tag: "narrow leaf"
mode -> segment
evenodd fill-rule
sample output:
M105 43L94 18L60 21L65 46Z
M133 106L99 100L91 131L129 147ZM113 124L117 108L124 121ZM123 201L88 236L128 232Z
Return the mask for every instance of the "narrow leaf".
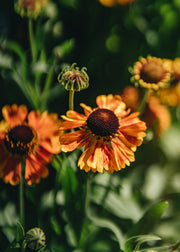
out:
M22 242L24 238L25 234L24 229L21 223L19 221L17 224L17 230L16 239L17 243Z
M128 239L125 244L124 252L132 252L138 250L139 250L139 248L142 243L154 240L160 240L161 238L157 236L153 235L140 235L138 236L134 236Z

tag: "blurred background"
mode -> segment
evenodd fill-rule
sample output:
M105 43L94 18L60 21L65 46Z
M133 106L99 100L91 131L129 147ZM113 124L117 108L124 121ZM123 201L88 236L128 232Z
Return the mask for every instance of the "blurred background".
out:
M44 25L43 29L46 30L45 38L46 44L46 52L50 53L54 46L69 41L69 45L71 49L70 53L64 53L64 55L60 55L60 61L56 67L57 75L60 72L62 64L71 64L75 62L81 67L87 67L90 78L90 84L89 89L77 94L75 101L77 106L81 102L86 101L92 103L97 95L103 94L120 92L125 86L130 84L130 75L128 71L128 67L133 65L138 60L140 56L146 57L148 55L165 58L174 58L180 56L180 39L179 35L180 9L180 0L174 0L170 1L166 0L137 0L131 3L124 5L117 5L113 7L108 7L103 5L97 0L58 0L54 0L56 15L51 23L44 16L41 21ZM12 1L7 0L1 3L0 14L0 25L1 35L8 39L17 41L25 50L28 54L29 48L27 33L27 20L16 13ZM17 97L23 100L20 91L15 87L13 83L5 83L1 78L1 88L3 95L1 98L1 105L11 102L17 102ZM51 102L50 106L52 110L59 110L63 103L58 95ZM54 85L57 85L57 76L54 76Z

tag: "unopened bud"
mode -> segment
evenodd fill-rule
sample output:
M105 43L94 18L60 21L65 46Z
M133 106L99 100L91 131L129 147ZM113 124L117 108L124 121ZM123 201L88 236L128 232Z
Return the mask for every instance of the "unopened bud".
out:
M80 71L78 67L75 67L76 63L73 63L71 67L68 66L64 68L60 74L58 76L58 82L65 87L66 90L71 91L80 91L84 89L88 88L89 84L89 77L87 73L86 72L87 70L84 66Z
M44 233L41 228L36 227L34 228L33 228L28 231L27 232L25 236L25 240L26 246L34 251L37 251L41 249L46 246L46 237Z

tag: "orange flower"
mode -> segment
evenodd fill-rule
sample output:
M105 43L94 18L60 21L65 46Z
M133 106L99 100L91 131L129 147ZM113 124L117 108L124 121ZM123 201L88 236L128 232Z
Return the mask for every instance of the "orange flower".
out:
M99 0L99 2L103 5L107 7L112 7L116 5L116 0Z
M151 128L153 130L156 137L160 137L166 130L168 130L171 124L171 116L169 111L166 106L162 105L158 97L154 96L151 95L147 101L147 105L141 117L141 119L145 121L147 126L147 128Z
M117 3L123 5L129 4L130 3L134 1L135 0L117 0Z
M171 75L169 68L165 61L159 58L153 57L148 56L147 58L142 58L137 62L135 64L133 68L133 80L136 84L149 89L157 90L162 87L165 87L168 82L170 81Z
M100 3L105 6L110 7L116 6L118 4L125 5L130 3L134 1L135 0L99 0Z
M27 107L24 105L18 106L15 104L11 106L3 106L2 112L4 119L0 123L0 177L2 177L5 183L9 183L12 185L16 185L19 183L21 176L21 169L20 160L21 156L25 156L26 167L25 168L25 178L26 182L30 185L33 183L39 183L40 179L48 176L48 171L46 164L50 162L53 155L60 152L61 150L59 142L59 137L60 133L58 129L60 122L58 119L56 114L48 114L46 110L42 115L40 111L32 111L28 114Z
M140 116L141 120L145 121L148 129L151 129L154 133L156 137L158 137L165 131L170 127L171 121L171 116L169 111L167 107L162 104L161 103L160 99L156 96L153 94L155 93L150 90L149 89L148 97L141 115ZM123 91L121 96L124 103L125 102L127 106L127 107L131 109L133 111L137 111L138 107L140 104L142 98L142 94L140 90L136 88L131 86L127 86Z
M140 102L140 90L132 86L126 86L123 90L123 91L121 95L122 100L126 105L126 107L131 109L132 112L137 111L138 106Z
M107 96L103 95L96 97L97 108L93 109L85 104L80 104L84 111L84 115L71 110L67 112L66 116L62 116L64 121L60 127L61 130L66 130L78 128L80 129L73 132L63 134L60 138L61 147L63 152L73 151L74 149L84 147L84 151L78 162L78 166L87 172L90 170L104 173L105 169L109 174L119 170L134 161L134 152L137 146L141 145L143 139L146 135L144 131L146 130L146 125L138 117L138 113L129 114L131 110L126 110L126 106L119 95L114 96L111 94Z

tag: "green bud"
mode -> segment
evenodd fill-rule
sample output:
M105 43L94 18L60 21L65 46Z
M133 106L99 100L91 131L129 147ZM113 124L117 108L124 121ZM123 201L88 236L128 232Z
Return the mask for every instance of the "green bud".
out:
M46 245L46 237L44 233L41 228L36 227L31 229L26 233L25 238L25 242L26 246L34 251L37 251L45 247Z
M78 67L75 67L76 63L73 63L71 67L68 66L64 68L60 74L58 76L58 82L62 85L64 86L67 91L80 91L84 89L88 88L89 84L89 77L87 73L86 72L87 70L84 66L80 71Z

